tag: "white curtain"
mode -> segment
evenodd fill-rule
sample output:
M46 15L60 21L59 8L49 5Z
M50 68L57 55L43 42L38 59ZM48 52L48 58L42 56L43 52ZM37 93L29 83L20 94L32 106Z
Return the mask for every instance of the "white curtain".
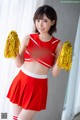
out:
M5 59L4 56L4 48L6 40L8 33L12 30L16 30L17 34L18 33L20 41L22 41L22 38L27 34L31 33L33 30L33 15L35 11L39 6L43 5L44 0L39 0L41 1L37 0L0 0L0 116L2 112L3 113L7 113L8 117L8 118L6 119L11 120L12 112L12 103L11 105L9 101L6 97L8 90L12 81L14 77L17 73L19 69L15 67L14 59Z
M62 120L72 120L74 116L80 112L80 15L79 17L77 29L75 40L74 48L73 57L72 68L69 75L69 79L68 82L69 80L68 84L67 97L65 109L63 112L62 116Z

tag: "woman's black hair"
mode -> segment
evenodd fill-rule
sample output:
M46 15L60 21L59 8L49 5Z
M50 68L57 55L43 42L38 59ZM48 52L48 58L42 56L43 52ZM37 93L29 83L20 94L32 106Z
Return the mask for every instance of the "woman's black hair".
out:
M57 23L57 16L56 12L51 6L47 5L42 5L44 6L39 7L36 11L33 18L34 24L37 18L38 20L42 19L44 14L48 17L48 19L52 20L51 21L55 20L55 21L54 25L52 25L48 33L51 35L52 35L52 33L57 31L56 25ZM35 32L38 33L39 33L37 29L35 27Z

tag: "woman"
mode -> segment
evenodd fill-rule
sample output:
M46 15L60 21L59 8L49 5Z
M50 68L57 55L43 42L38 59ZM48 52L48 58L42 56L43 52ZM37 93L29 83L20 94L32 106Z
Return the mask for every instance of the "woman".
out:
M34 15L33 19L35 27L35 32L36 33L25 36L18 54L15 59L15 62L17 67L21 67L21 69L17 76L14 79L11 85L8 93L7 96L13 104L13 111L14 115L13 116L13 120L32 120L35 114L41 110L45 110L46 108L47 101L48 83L48 79L47 75L50 68L52 68L52 75L55 77L59 75L60 71L60 70L57 65L57 59L59 54L62 47L62 45L61 41L53 36L52 33L56 32L57 16L55 11L52 7L47 5L43 5L37 9Z

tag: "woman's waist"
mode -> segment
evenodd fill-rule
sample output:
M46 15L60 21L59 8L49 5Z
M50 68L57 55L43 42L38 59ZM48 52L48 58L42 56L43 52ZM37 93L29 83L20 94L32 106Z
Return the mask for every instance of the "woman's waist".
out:
M43 65L36 61L32 61L34 62L24 62L23 67L27 70L33 73L37 74L44 75L48 74L49 68Z
M42 78L43 79L48 78L48 75L46 74L40 74L36 72L31 71L27 69L23 66L21 67L21 71L27 75L28 75L35 78Z

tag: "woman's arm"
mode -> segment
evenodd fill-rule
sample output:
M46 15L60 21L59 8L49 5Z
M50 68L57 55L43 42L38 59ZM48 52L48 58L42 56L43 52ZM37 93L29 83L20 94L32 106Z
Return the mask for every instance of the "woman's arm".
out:
M25 49L28 44L29 40L29 35L28 35L26 36L25 36L22 42L21 46L19 50L19 54L17 55L15 59L15 63L17 67L21 67L24 62L23 55Z
M55 62L52 68L52 75L55 77L59 75L60 73L60 69L57 65L57 59L62 48L62 42L59 42L59 43L56 49L56 55Z

